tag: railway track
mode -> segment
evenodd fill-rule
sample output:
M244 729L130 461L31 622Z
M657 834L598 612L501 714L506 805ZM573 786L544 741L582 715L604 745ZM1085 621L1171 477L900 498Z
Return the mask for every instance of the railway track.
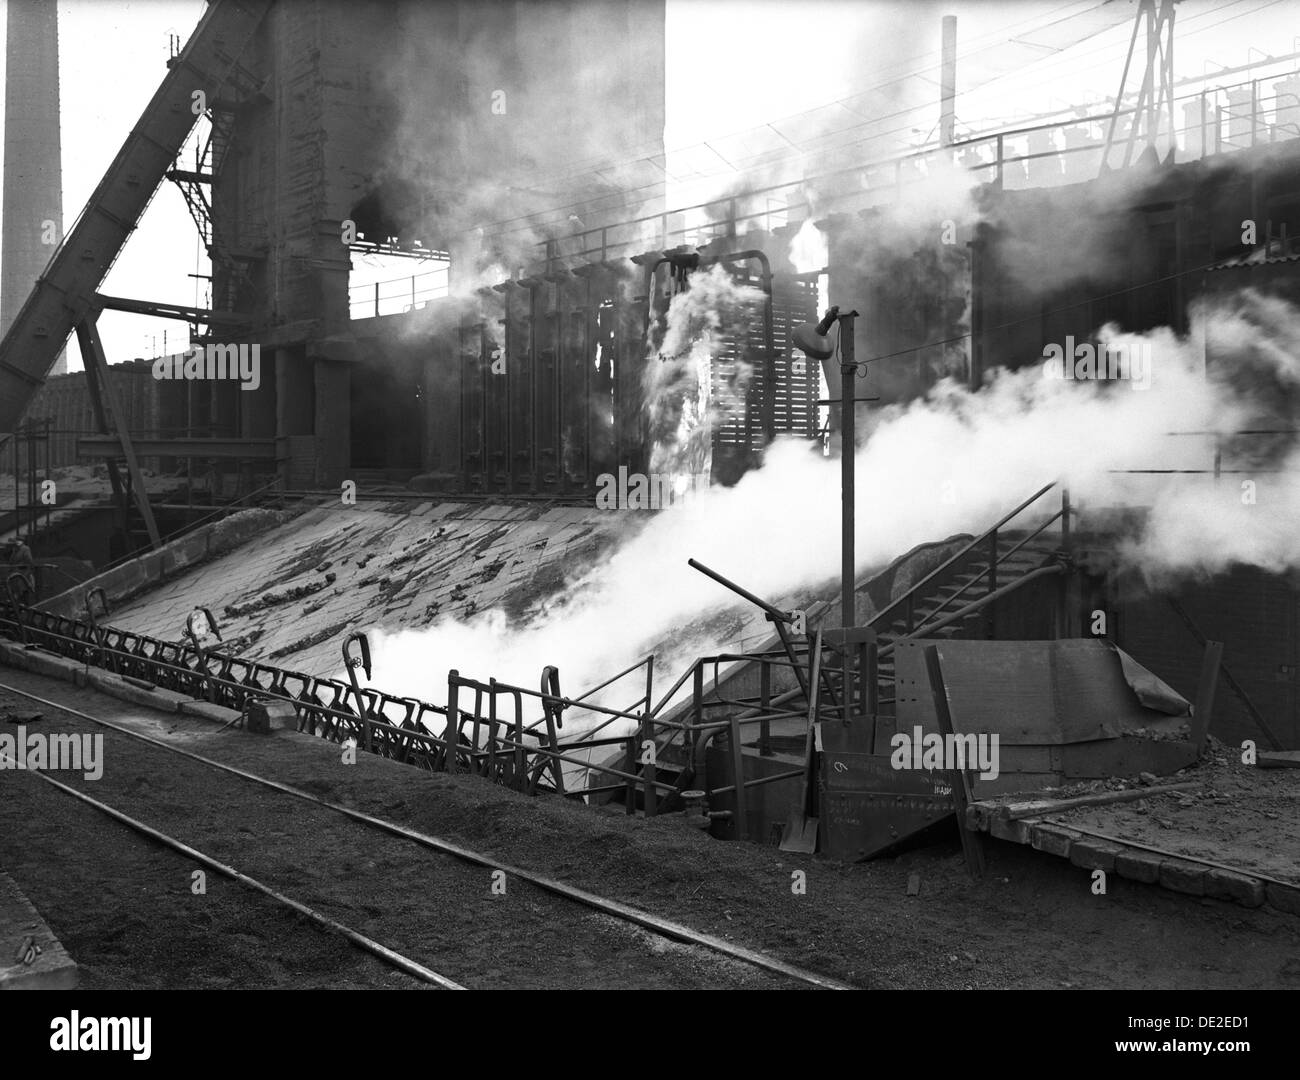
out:
M130 729L110 720L0 681L1 690L71 717L71 733L102 730L106 768L99 780L58 780L42 771L32 774L65 796L312 921L396 969L433 986L450 989L498 986L630 986L770 988L806 987L848 989L848 984L493 857ZM412 847L426 857L412 859Z

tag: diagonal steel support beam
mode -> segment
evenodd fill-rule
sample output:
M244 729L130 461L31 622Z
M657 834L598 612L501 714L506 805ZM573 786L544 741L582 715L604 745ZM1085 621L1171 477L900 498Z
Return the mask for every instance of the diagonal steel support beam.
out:
M148 497L144 481L124 416L109 374L106 360L93 315L77 324L76 331L88 377L99 383L99 395L106 406L114 431L120 442L123 456L126 462L136 503L144 520L154 550L162 546L159 532Z

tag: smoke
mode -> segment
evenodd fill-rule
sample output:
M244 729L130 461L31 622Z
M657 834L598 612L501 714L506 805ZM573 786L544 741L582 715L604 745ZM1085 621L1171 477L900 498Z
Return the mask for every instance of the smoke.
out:
M1279 408L1267 387L1300 392L1300 313L1283 302L1250 293L1195 305L1186 339L1164 328L1146 335L1123 335L1108 327L1098 335L1107 345L1150 348L1151 377L1147 390L1130 383L1053 379L1039 367L999 371L976 393L949 379L919 399L878 412L857 458L857 565L861 577L920 543L958 533L980 531L1044 484L1058 478L1068 485L1085 527L1090 513L1113 507L1151 508L1119 548L1122 561L1150 578L1215 573L1239 563L1275 570L1300 565L1300 483L1276 470L1300 468L1300 452L1292 435L1251 450L1251 473L1220 479L1171 473L1133 474L1127 470L1211 469L1214 437L1234 448L1234 431L1272 421ZM444 620L427 630L377 634L375 682L394 692L441 697L427 672L454 666L466 674L534 685L544 664L559 664L567 693L594 684L652 650L657 656L660 682L696 655L716 649L721 616L736 608L733 596L686 565L692 556L758 594L787 607L831 592L839 561L839 467L792 439L770 447L764 468L652 517L626 512L626 536L598 565L574 574L562 595L521 622L492 611L464 624ZM1215 343L1208 374L1203 349L1206 341ZM628 704L640 690L623 689Z
M810 273L821 270L827 266L828 256L828 247L825 235L816 226L813 218L809 217L803 223L791 240L788 251L788 257L797 274Z
M737 284L720 263L692 276L690 288L678 293L670 301L661 340L652 341L644 371L643 383L652 447L650 466L653 473L682 477L708 477L713 434L721 426L744 412L747 388L753 373L752 365L741 355L735 355L727 365L716 363L727 342L723 328L745 326L745 309L762 303L765 295L757 288Z

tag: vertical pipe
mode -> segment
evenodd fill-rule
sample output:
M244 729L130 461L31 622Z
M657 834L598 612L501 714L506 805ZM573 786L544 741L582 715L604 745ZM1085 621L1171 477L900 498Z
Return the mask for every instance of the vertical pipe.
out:
M1069 602L1073 578L1072 573L1068 572L1060 575L1059 580L1056 638L1072 636L1073 632L1069 620ZM1069 493L1068 488L1062 487L1061 545L1068 562L1071 543L1071 533L1070 520L1071 514Z
M760 755L765 757L772 756L773 752L770 745L770 717L768 713L770 708L771 690L771 676L770 665L765 661L760 661L760 707L762 714L760 725L759 748Z
M566 359L565 338L565 329L568 321L565 316L564 305L565 301L564 290L561 281L555 281L554 286L554 317L552 338L554 387L554 459L557 490L564 493L567 489L566 474L564 462L564 364Z
M745 841L749 839L747 815L747 792L745 787L743 751L741 729L737 715L734 711L729 718L732 759L735 789L735 809L734 813L735 839Z
M868 744L871 753L875 753L877 715L879 706L879 646L875 639L866 644L866 671L865 675L866 693L865 713L870 723L870 735Z
M855 624L855 470L856 424L854 324L855 316L851 313L840 316L841 389L842 560L841 605L841 625L846 628Z
M504 371L504 420L503 427L505 486L507 492L513 493L515 489L514 459L513 452L514 367L503 347ZM503 339L508 345L509 325L510 297L511 290L507 290L504 297L505 303L505 317L503 321Z
M1250 144L1253 149L1257 145L1258 123L1258 80L1252 78L1251 85L1251 140Z
M955 117L956 69L956 37L957 21L956 16L948 15L942 18L942 57L941 84L940 145L944 147L951 146L954 140Z

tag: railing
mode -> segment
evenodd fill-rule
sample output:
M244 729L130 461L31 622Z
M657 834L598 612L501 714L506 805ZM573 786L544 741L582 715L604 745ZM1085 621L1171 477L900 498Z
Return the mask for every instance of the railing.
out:
M349 317L354 320L409 312L420 308L430 301L448 296L450 291L450 264L432 270L383 281L349 287Z
M715 799L760 785L803 777L804 766L748 781L741 774L740 753L745 729L757 727L760 753L771 757L771 724L785 720L808 721L808 706L785 707L792 695L779 690L794 676L806 701L809 673L825 687L828 703L814 705L820 719L838 715L836 674L813 662L823 644L796 643L783 654L724 653L698 658L654 705L653 658L649 656L573 699L560 692L558 670L546 668L539 689L467 678L454 669L448 673L448 701L444 706L359 685L348 653L349 681L307 675L202 646L163 640L105 624L106 603L102 590L87 591L85 620L40 611L21 599L22 583L9 582L0 635L90 666L95 665L144 687L161 687L245 713L256 699L280 699L294 705L300 731L340 743L351 740L362 750L432 771L469 772L533 795L544 790L583 800L622 791L629 814L639 806L650 816L676 808L698 773L707 742L721 730L730 735L732 771L703 795ZM761 673L758 695L731 699L719 693L721 665L758 663ZM640 687L636 700L622 709L594 700L632 677ZM583 713L599 722L567 739L560 737L565 712ZM711 816L735 819L738 836L747 835L745 799L735 799L735 808ZM667 718L689 682L688 720ZM666 766L677 773L670 781L659 773Z
M1061 185L1096 178L1107 155L1106 129L1118 118L1112 150L1126 142L1125 124L1132 124L1137 112L1132 108L973 135L944 147L931 146L753 190L567 234L568 220L546 223L534 217L488 233L488 243L522 232L555 232L553 238L537 242L538 254L529 271L561 261L577 262L605 261L683 245L702 246L720 238L742 235L747 228L771 229L800 223L812 211L805 190L820 183L850 180L850 194L822 194L817 213L827 216L848 200L868 206L896 200L912 183L923 180L934 167L964 166L977 181L1012 189ZM1289 93L1261 96L1259 78L1234 84L1211 87L1175 98L1175 106L1182 105L1184 122L1169 132L1167 111L1160 114L1157 136L1166 146L1177 145L1181 162L1300 137L1300 97ZM448 267L348 289L352 319L403 313L449 294Z
M999 548L1000 531L1059 484L1055 481L1044 486L951 556L872 617L867 624L877 630L888 628L895 620L904 622L904 634L898 641L922 636L956 620L973 610L971 603L943 617L944 610L982 581L986 582L985 598L999 593L998 568L1057 521L1061 523L1060 548L1068 553L1070 542L1070 522L1071 512L1068 490L1061 488L1061 507L1004 553ZM980 551L988 552L984 566L939 604L925 613L919 624L916 620L916 602L936 586L951 571L965 564L969 556ZM897 642L881 646L880 654L882 658L892 652Z
M778 226L799 223L811 209L805 195L806 186L828 181L851 180L849 195L824 194L818 204L818 214L829 214L849 200L872 206L899 198L910 183L924 179L935 165L967 167L977 181L1013 188L1073 183L1097 177L1107 153L1106 129L1118 117L1114 149L1126 140L1124 124L1133 122L1137 111L1130 108L975 135L943 147L933 146L863 162L825 174L795 179L722 199L715 199L578 232L568 238L539 241L539 264L561 259L606 260L656 247L666 250L682 244L699 245L742 234L746 226L771 230L775 214ZM1259 79L1208 88L1174 98L1183 108L1184 122L1170 133L1166 112L1160 115L1157 136L1165 145L1179 145L1181 160L1195 160L1206 156L1300 137L1300 103L1289 93L1261 97ZM531 221L488 235L499 238L520 231L547 231L547 224ZM548 227L563 230L563 222ZM1057 135L1066 145L1056 146Z

